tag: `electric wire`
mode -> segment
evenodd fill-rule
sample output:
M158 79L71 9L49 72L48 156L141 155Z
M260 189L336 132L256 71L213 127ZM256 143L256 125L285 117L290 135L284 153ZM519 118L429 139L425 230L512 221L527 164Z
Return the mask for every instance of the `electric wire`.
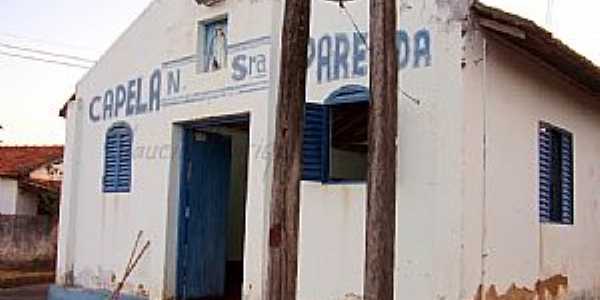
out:
M352 15L344 4L341 0L339 2L339 6L345 15L348 17L354 28L356 33L357 33L368 50L370 50L369 45L364 35L360 30L359 27L354 19Z
M29 37L15 34L6 32L0 32L0 36L3 36L8 38L26 41L31 43L40 44L67 49L70 49L78 51L84 50L87 51L92 51L95 49L86 47L61 42L42 39L33 37Z
M67 62L61 61L41 58L27 55L24 55L0 51L0 55L1 55L23 59L35 61L47 63L60 65L85 69L89 69L92 67L74 63Z
M93 60L77 56L65 54L46 51L32 48L17 46L11 44L3 43L5 42L0 42L0 47L3 47L11 49L16 50L51 56L73 60L77 60L82 62L91 63L96 63Z
M342 11L348 18L352 24L354 28L356 33L358 34L365 46L368 52L369 51L370 51L369 45L364 35L360 30L360 29L352 15L344 4L343 0L339 0L339 6ZM409 93L402 89L400 89L402 95L412 101L417 105L421 105L421 100L409 94Z

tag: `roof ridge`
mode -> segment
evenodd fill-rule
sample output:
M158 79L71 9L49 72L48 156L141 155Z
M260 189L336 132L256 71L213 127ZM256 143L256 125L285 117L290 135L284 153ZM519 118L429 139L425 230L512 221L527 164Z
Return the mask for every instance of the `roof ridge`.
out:
M509 42L530 53L583 87L594 96L600 96L600 66L598 65L588 57L580 53L565 42L556 36L550 31L531 20L521 16L487 4L478 1L472 4L471 8L477 19L487 19L501 23L501 26L509 26L515 28L521 32L523 36L516 37L494 28L494 26L486 26L482 23L480 23L485 29L495 31L495 33Z

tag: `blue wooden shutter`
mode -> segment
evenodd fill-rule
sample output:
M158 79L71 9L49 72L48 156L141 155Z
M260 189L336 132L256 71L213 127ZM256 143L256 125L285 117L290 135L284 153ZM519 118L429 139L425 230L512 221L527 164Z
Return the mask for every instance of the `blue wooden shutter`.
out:
M110 127L106 134L105 147L105 157L103 183L103 191L107 193L130 192L132 167L132 152L133 134L131 128L125 123L121 122Z
M552 134L547 128L541 127L539 131L539 216L541 222L549 222L551 217L552 186Z
M561 132L560 138L561 138L561 189L561 223L566 224L573 224L573 162L572 139L571 134L567 132Z
M132 154L132 136L129 131L124 130L120 135L119 144L119 166L118 173L117 188L119 192L129 192L131 184L131 176Z
M329 168L329 125L328 110L326 106L320 104L310 103L305 103L305 113L303 143L303 163L302 180L320 181L323 182L327 180Z
M103 188L104 192L111 192L116 191L117 187L118 169L118 137L116 134L109 132L106 137L105 146L105 163L103 183Z
M368 102L370 97L370 93L368 88L364 86L360 85L346 85L339 88L333 92L324 100L324 104L328 105L343 104L351 103Z

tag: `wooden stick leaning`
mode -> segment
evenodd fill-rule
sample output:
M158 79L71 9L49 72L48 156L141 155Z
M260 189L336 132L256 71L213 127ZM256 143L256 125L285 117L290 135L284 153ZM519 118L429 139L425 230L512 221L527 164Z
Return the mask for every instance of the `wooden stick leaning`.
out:
M150 241L147 241L142 248L140 252L136 256L135 254L139 245L139 242L144 231L140 231L138 234L132 251L123 276L121 280L118 284L116 288L109 299L112 300L118 300L120 293L123 288L125 284L127 279L133 271L141 258L150 246Z

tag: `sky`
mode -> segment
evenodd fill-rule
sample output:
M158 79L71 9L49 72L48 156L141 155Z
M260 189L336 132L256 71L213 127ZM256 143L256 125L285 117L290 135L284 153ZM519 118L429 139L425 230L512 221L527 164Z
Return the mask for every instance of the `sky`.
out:
M600 1L596 0L483 0L484 3L491 5L527 18L542 26L553 33L555 37L560 39L572 48L592 60L596 65L600 66L600 21L599 17L600 7ZM550 16L547 12L549 6L552 7Z
M1 53L30 55L24 52L1 46L5 44L97 60L152 0L0 0L0 125L0 140L3 145L43 145L64 143L64 120L58 117L58 111L73 92L78 81L87 71L83 68L38 62L7 56ZM573 48L600 65L600 22L597 15L600 10L600 1L594 0L483 0L483 2L526 17L545 27ZM68 60L76 64L89 65L85 62ZM552 7L552 14L548 15L549 2Z
M0 0L0 44L8 44L97 60L129 25L145 8L152 0ZM64 144L65 120L58 117L58 111L73 92L78 81L85 73L86 69L32 61L7 56L0 54L0 124L3 128L0 132L0 139L3 145L12 144ZM27 54L24 52L0 46L0 53Z

